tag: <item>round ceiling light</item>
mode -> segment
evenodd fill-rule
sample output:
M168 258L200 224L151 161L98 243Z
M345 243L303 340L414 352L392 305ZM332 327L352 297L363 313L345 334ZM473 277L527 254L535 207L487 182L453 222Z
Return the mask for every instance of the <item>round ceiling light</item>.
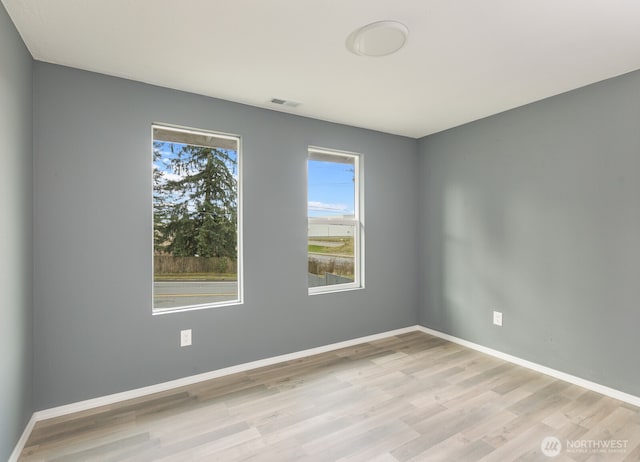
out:
M364 26L351 33L347 39L346 45L349 50L355 54L362 56L380 57L392 54L401 49L407 41L409 31L405 25L396 21L379 21Z

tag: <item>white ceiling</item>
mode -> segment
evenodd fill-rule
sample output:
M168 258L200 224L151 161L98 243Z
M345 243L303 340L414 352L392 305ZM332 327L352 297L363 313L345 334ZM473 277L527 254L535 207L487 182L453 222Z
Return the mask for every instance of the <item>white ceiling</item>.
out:
M416 138L640 68L640 0L101 0L2 0L34 58L40 60L282 111ZM406 46L395 55L379 58L358 57L345 49L345 41L352 30L372 22L387 19L403 22L411 32ZM301 102L297 108L283 108L268 102L273 97Z

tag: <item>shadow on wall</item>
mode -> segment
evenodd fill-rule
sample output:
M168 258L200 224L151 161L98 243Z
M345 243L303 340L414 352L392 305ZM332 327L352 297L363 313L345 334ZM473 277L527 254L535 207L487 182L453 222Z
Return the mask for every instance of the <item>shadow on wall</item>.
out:
M453 183L447 184L443 192L442 227L443 247L441 256L442 280L441 290L442 312L440 318L443 330L466 339L481 340L492 326L492 311L499 311L505 313L505 322L523 324L548 329L536 315L542 294L544 299L564 303L570 295L562 283L563 277L561 271L552 269L571 232L569 225L557 209L525 191L502 184L481 185L468 180L464 187ZM539 251L540 238L549 244L549 252ZM512 328L501 332L503 339L516 334ZM527 342L522 333L516 341Z
M508 302L502 278L505 269L506 255L510 250L510 234L507 226L508 200L486 200L487 196L496 196L487 190L472 193L468 186L464 187L454 184L447 184L444 191L442 225L444 241L442 257L444 311L442 315L443 324L448 331L465 338L477 338L478 329L489 320L492 310L506 306Z

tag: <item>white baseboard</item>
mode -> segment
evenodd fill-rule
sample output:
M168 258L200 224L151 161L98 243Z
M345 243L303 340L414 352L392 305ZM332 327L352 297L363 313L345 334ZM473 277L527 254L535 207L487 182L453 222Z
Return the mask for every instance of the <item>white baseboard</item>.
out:
M94 408L173 389L232 374L310 356L410 332L420 331L527 368L634 405L640 407L640 397L636 396L529 361L422 326L417 325L331 344L242 364L145 387L70 404L35 412L28 423L8 462L17 462L19 456L22 451L35 424L40 421Z
M205 381L278 363L297 359L377 340L417 330L418 326L411 326L404 328L385 332L295 352L246 363L182 378L145 387L70 404L35 412L36 421L40 421L119 402Z
M581 387L639 407L640 407L640 397L623 392L588 380L575 376L520 358L462 339L422 326L416 326L417 330L449 341L495 357L527 368Z
M34 427L37 421L35 414L33 414L27 424L22 434L9 458L7 462L17 462Z

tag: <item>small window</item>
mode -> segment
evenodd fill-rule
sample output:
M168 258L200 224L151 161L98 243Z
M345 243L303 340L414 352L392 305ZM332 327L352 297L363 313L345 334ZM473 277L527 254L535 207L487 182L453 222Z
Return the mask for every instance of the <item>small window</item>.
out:
M363 226L361 212L360 175L360 155L309 147L308 162L308 285L310 294L357 288L363 287L362 261L363 251Z
M153 310L155 314L242 303L240 219L240 141L238 137L209 132L155 125L153 131Z

